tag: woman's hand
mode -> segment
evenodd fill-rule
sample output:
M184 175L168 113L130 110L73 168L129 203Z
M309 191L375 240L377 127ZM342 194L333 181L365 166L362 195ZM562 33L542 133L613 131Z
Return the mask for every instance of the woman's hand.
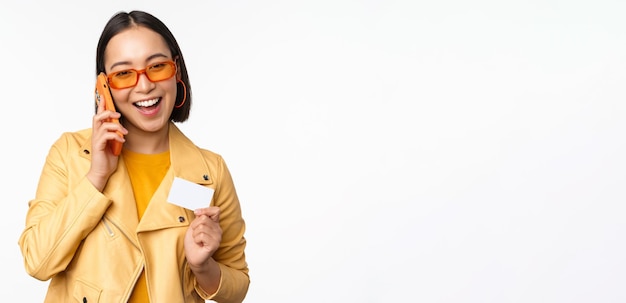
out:
M127 131L121 124L110 122L110 119L121 118L120 113L104 109L104 102L100 102L97 107L97 111L93 118L92 125L92 134L91 167L86 176L90 181L99 191L103 190L111 174L116 170L119 156L115 156L107 145L107 140L116 140L123 143L125 140L115 132L118 131L125 135Z
M195 210L196 217L191 223L187 230L184 242L184 247L187 260L192 269L202 270L209 261L215 252L219 247L222 237L222 231L219 222L220 208L213 206L207 208L203 208Z
M222 237L222 231L219 222L220 208L214 207L203 208L195 210L196 217L191 223L187 230L184 241L184 248L187 261L196 278L198 285L207 293L212 294L218 289L220 280L221 273L219 265L212 257L219 247Z

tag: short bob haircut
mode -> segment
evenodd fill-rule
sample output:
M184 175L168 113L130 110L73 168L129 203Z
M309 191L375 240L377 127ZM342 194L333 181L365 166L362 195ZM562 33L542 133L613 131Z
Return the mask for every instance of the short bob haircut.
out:
M191 97L191 88L185 63L181 50L174 36L164 23L154 16L146 12L134 10L128 13L124 12L118 12L110 18L102 32L97 46L96 61L96 75L101 72L105 72L104 57L105 50L112 37L125 30L137 26L142 26L152 30L162 36L169 48L172 58L176 58L177 67L180 74L180 78L186 87L186 96L182 96L185 92L181 84L177 84L177 95L175 104L179 104L185 99L185 103L179 108L174 107L170 117L170 121L177 122L183 122L188 119L190 112L192 98Z

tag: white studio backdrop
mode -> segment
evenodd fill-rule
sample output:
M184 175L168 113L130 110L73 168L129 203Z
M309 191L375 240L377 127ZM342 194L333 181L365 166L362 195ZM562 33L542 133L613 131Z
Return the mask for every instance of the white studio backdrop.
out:
M1 294L3 301L42 302L47 284L26 275L17 241L23 228L28 201L34 197L39 174L49 147L64 132L91 127L96 43L107 19L120 10L144 9L165 21L177 38L188 66L195 99L190 120L179 127L198 145L222 154L232 172L246 218L251 285L246 302L626 302L625 170L626 1L487 1L391 1L241 1L126 1L90 2L8 1L0 10L1 91L4 106L1 180L5 195L2 241L4 248Z

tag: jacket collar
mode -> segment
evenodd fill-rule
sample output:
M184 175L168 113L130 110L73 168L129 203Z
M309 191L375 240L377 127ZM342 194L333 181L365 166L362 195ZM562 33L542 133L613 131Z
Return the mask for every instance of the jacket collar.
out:
M188 180L198 184L207 185L214 183L210 178L211 174L210 170L202 154L202 152L190 139L185 136L173 122L169 122L169 137L171 169L173 169L174 176ZM81 146L80 152L80 156L91 161L90 151L92 151L91 136L88 136ZM113 175L120 171L126 171L121 157L117 170Z
M212 176L216 176L215 172L211 172L202 150L195 145L190 139L186 137L174 123L169 122L170 168L152 198L140 222L138 222L136 207L132 186L129 181L126 167L122 156L119 160L117 170L111 175L104 190L103 194L113 201L105 216L119 228L131 241L137 245L137 233L141 231L153 230L170 227L185 226L189 224L193 218L189 218L189 213L179 206L166 202L169 192L175 177L181 178L201 185L213 187ZM90 136L81 148L81 156L91 159L88 152L92 149ZM208 206L211 201L207 201Z
M169 141L170 146L171 168L173 170L174 176L185 179L192 182L203 185L209 185L214 183L211 177L216 172L211 172L203 154L201 149L199 148L179 130L175 124L170 122Z
M137 227L137 232L153 230L172 227L187 226L193 219L187 211L183 208L168 202L167 199L175 177L184 179L194 183L210 187L213 183L212 176L216 174L210 171L209 167L201 149L197 147L194 143L183 134L174 123L170 123L169 128L170 163L170 168L158 188L155 192L142 218ZM209 206L212 201L207 201L207 207Z

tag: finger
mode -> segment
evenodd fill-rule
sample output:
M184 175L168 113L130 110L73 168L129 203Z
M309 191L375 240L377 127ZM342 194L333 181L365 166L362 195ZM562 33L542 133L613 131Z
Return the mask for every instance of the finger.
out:
M128 132L121 123L113 122L112 121L121 117L121 113L109 111L105 111L95 115L93 119L93 125L95 129L103 129L110 132L114 132L118 131L122 134L127 134Z
M121 117L121 113L114 111L107 110L103 110L102 112L97 113L94 117L94 119L99 121L108 122L114 119L118 119Z
M206 215L200 215L202 216L197 216L192 222L190 226L194 231L207 231L215 229L220 229L219 221L217 221L210 217Z
M99 127L105 123L109 122L113 119L119 118L119 113L104 110L100 112L99 112L93 116L93 127L95 128Z
M113 122L104 122L102 126L106 131L111 132L117 133L121 140L121 136L127 135L128 131L124 126L119 123Z
M219 225L215 224L217 226L212 226L202 225L198 227L193 229L192 235L193 235L194 242L200 245L207 246L218 246L221 241L221 237L222 233L221 229Z
M104 103L105 103L104 100L98 100L98 96L96 96L96 102L97 106L96 113L100 113L105 110L103 109L105 108ZM100 96L101 99L104 97Z
M196 216L200 216L204 215L207 216L213 220L217 222L219 221L219 217L220 211L219 207L213 206L209 207L196 209L194 212Z
M219 225L214 222L210 223L212 224L202 224L193 228L193 236L196 237L203 238L201 237L206 237L213 238L221 235L221 229Z
M125 138L119 133L119 131L110 130L105 132L104 132L101 137L102 140L106 141L110 141L112 140L117 141L123 143L125 142Z

